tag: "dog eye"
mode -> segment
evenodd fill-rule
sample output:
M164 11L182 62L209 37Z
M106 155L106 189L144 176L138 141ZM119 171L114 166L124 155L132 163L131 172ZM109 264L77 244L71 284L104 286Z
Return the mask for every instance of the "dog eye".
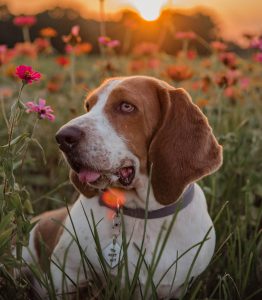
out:
M130 113L134 111L136 107L135 106L131 104L126 102L122 102L119 107L119 110L122 112L126 113Z

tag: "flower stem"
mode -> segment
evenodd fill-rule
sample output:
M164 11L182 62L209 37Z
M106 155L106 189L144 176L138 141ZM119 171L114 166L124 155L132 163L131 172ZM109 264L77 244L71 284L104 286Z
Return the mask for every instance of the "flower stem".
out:
M9 151L13 133L15 123L17 114L19 107L20 99L22 91L25 85L25 83L22 83L22 85L19 91L18 97L16 102L15 103L13 108L14 110L13 114L11 111L10 122L8 123L12 124L10 126L8 140L8 151Z
M13 133L14 128L16 119L17 118L17 114L19 107L20 100L22 91L25 85L24 81L19 91L18 97L16 101L11 109L11 114L9 122L9 124L11 124L9 128L8 140L8 144L7 151L10 152L10 148L12 139ZM3 193L4 197L5 197L7 190L7 180L5 176L4 182ZM13 110L15 111L12 111Z
M72 88L74 88L76 84L75 73L75 67L76 59L75 54L75 50L74 47L71 53L71 61L70 76Z
M24 42L32 43L31 42L30 38L29 27L27 26L23 26L22 29Z
M20 173L21 185L23 184L23 179L21 178L23 178L22 174L23 172L23 168L24 164L28 149L29 145L29 140L26 145L25 150L22 157L20 169ZM36 128L39 120L39 118L36 118L35 122L33 126L32 132L30 138L31 139L33 138L35 131Z

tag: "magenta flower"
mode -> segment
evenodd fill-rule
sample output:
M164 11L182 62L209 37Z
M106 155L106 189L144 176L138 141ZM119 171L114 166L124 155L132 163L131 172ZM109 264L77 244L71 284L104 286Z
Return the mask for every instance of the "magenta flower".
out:
M38 81L41 77L41 75L40 73L33 70L31 66L21 65L16 68L16 73L15 73L17 77L21 78L24 84L30 84L34 81Z
M2 44L1 46L0 44L0 54L5 54L7 51L7 46Z
M46 106L46 101L47 100L39 98L39 103L37 104L33 102L29 102L25 103L26 107L29 108L25 111L28 113L32 113L34 112L38 114L39 119L49 119L47 120L53 121L55 120L55 116L53 115L53 111L51 107L50 106Z
M118 47L120 45L120 41L118 40L112 40L107 43L107 47L112 48Z
M72 27L71 30L71 34L76 37L79 36L80 26L78 25L76 25Z
M98 42L101 44L106 46L108 43L108 41L109 43L111 39L108 37L104 36L100 36L98 39Z
M175 35L176 38L179 39L186 39L191 40L196 38L196 36L195 32L191 31L186 31L184 32L180 31L182 32L177 32Z
M251 48L255 48L261 50L262 50L262 38L255 38L251 40L250 45Z
M262 63L262 52L260 52L255 54L254 53L253 59L255 62L259 62Z
M100 36L98 39L98 41L100 44L105 46L109 48L114 48L119 46L120 45L120 41L118 40L113 40L109 37L105 36Z
M24 26L29 26L27 27L33 26L36 22L36 18L33 16L19 16L14 18L13 23L17 26L23 27Z

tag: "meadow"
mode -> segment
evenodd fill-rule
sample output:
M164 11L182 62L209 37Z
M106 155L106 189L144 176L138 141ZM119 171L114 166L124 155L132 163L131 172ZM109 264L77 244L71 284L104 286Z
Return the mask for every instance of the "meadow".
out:
M206 56L200 56L195 50L190 48L190 40L197 38L193 33L182 33L176 37L181 40L181 50L175 56L159 52L156 44L144 43L137 45L133 52L127 55L116 54L117 40L110 47L110 43L114 40L100 39L101 55L90 54L87 45L79 47L80 43L77 38L80 33L72 31L64 42L71 47L66 54L60 55L48 44L24 43L12 50L0 45L0 103L1 107L0 130L0 175L1 179L0 212L0 299L28 299L26 294L30 281L15 278L13 270L21 266L19 255L22 245L26 245L31 227L29 221L32 216L44 211L73 203L77 195L68 178L69 171L55 141L55 132L65 123L71 119L84 113L83 103L87 94L105 79L112 76L145 75L153 76L166 81L176 87L184 87L191 95L193 100L207 116L216 136L223 147L224 162L219 171L199 182L206 195L210 214L215 223L217 240L215 254L208 268L189 288L183 299L262 299L262 256L261 223L262 205L261 165L262 141L261 129L262 117L262 84L261 80L262 68L259 46L248 49L244 58L230 50L224 42L216 41L206 46L210 54ZM27 112L28 108L25 104L29 101L37 103L40 98L46 100L46 104L52 107L55 120L51 121L45 118L38 112ZM32 66L34 70L41 73L41 78L35 82L23 84L23 79L15 74L18 65ZM112 292L111 299L131 298L132 294ZM17 260L11 253L11 242L14 237L17 242ZM94 299L108 299L102 290ZM50 291L50 299L55 299L55 295Z

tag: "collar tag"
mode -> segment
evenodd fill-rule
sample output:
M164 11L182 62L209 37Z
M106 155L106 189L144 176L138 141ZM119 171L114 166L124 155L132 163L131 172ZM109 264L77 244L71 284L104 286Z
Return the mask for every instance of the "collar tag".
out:
M102 250L103 256L105 259L108 266L112 269L116 267L118 265L121 260L122 256L122 253L120 256L121 250L121 248L117 241L113 241L109 244Z

